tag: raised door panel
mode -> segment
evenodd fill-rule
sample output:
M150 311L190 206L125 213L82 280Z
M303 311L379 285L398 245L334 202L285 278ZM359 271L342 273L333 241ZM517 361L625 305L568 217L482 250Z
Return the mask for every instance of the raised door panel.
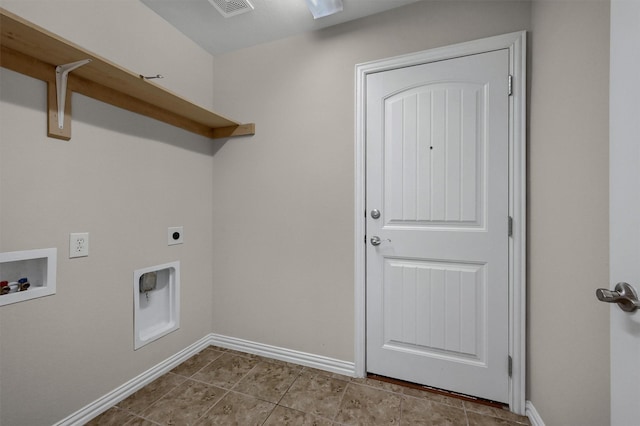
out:
M415 260L386 259L384 267L383 325L384 329L383 339L385 348L441 359L484 365L486 357L485 349L487 345L486 322L486 288L485 265Z
M480 227L484 225L483 204L483 188L486 181L484 161L485 131L484 133L486 88L483 84L461 81L452 81L429 84L403 91L384 99L384 199L385 225Z

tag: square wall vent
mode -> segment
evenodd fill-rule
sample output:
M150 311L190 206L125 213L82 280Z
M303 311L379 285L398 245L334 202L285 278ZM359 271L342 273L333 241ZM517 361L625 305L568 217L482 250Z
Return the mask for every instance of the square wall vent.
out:
M220 13L223 17L227 18L238 15L243 13L248 12L254 9L253 5L247 0L208 0Z

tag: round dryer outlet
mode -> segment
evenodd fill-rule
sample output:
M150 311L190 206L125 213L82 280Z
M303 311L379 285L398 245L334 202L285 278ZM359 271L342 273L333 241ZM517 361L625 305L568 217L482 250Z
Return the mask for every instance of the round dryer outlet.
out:
M168 245L172 245L181 244L183 243L183 228L184 227L181 226L177 227L169 227L168 230Z

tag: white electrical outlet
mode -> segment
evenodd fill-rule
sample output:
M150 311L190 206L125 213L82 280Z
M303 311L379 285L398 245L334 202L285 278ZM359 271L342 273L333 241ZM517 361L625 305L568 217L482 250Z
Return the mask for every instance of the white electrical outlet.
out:
M169 227L168 230L168 245L172 245L181 244L184 242L183 239L183 228L184 227L181 226L177 227Z
M69 257L72 258L81 257L85 257L89 255L89 233L71 233L69 243Z

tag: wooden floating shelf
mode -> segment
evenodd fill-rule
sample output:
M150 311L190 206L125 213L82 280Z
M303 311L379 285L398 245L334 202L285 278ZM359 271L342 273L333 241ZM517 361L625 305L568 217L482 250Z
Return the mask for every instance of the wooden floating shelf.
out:
M75 92L124 109L147 116L212 139L251 135L255 134L255 124L242 124L196 105L135 73L127 70L5 10L0 7L0 66L44 81L48 83L48 106L49 136L67 140L71 137L71 124L70 93ZM91 62L72 71L68 78L66 105L64 114L65 122L63 129L59 129L56 90L56 66L75 62L89 58Z

